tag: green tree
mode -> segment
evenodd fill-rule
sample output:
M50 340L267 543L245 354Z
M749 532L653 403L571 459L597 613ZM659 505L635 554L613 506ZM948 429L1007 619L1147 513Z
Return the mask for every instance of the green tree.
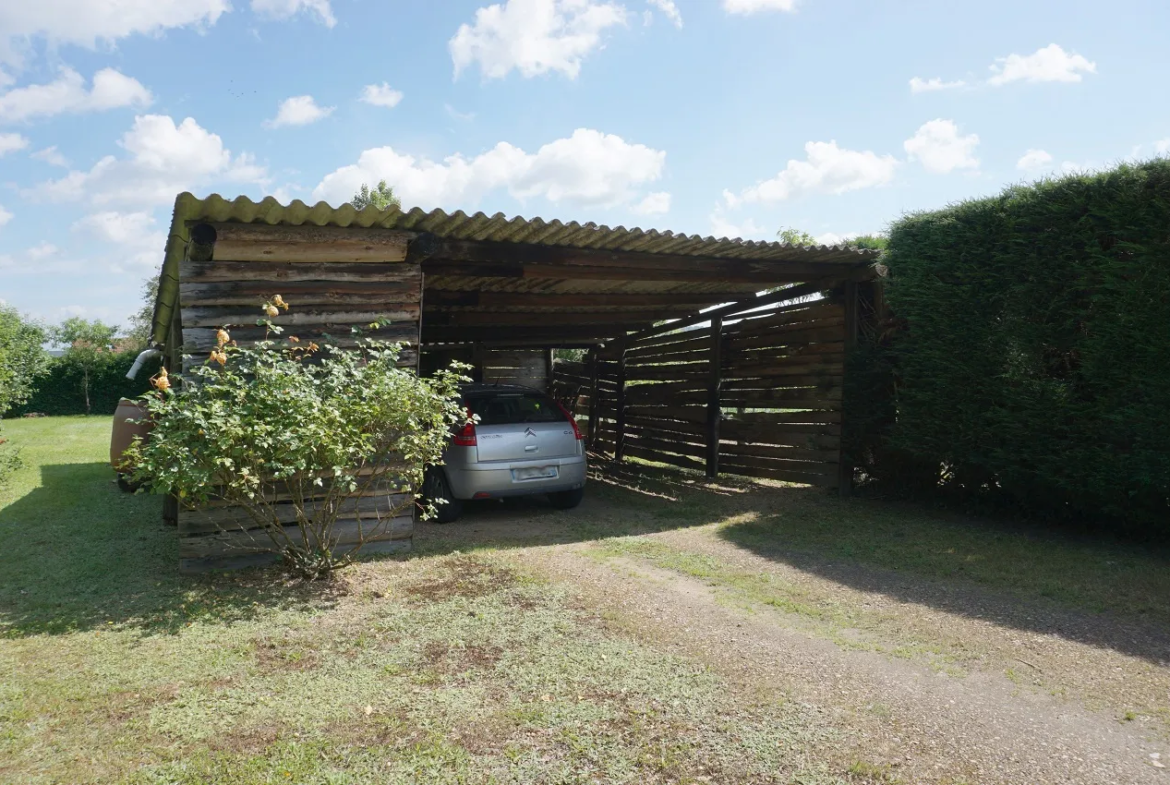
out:
M451 428L468 420L457 398L463 365L425 379L397 366L399 347L359 336L357 349L344 351L331 346L278 338L282 331L269 319L261 319L268 337L252 347L235 347L226 328L218 333L218 347L205 364L192 370L186 384L174 385L164 368L152 381L157 392L143 397L154 425L150 439L132 445L128 458L135 471L132 479L158 493L172 493L195 508L220 499L240 507L260 532L257 541L282 557L294 572L305 579L317 579L348 563L363 545L385 533L396 517L411 513L412 502L399 494L421 487L425 465L437 463L450 440ZM275 296L263 309L269 316L284 302ZM354 497L381 500L373 506L354 507ZM343 554L338 520L347 521ZM423 501L424 515L434 515L433 506Z
M783 243L793 246L813 246L818 245L815 238L806 232L789 226L778 231L777 235Z
M142 303L139 309L130 319L130 327L126 336L133 341L136 348L140 350L149 346L152 342L153 320L154 307L158 296L160 274L157 271L154 275L144 279L141 288Z
M381 180L374 189L370 189L367 184L363 183L359 191L355 193L350 203L359 210L372 206L380 210L384 210L394 207L401 207L401 202L392 189L385 180Z
M109 361L114 351L113 341L118 329L117 326L107 325L99 320L90 321L79 317L71 317L51 331L51 337L54 343L65 347L65 354L61 361L76 364L82 371L82 385L87 415L91 412L90 395L90 380L99 366Z
M39 324L24 317L13 307L0 304L0 415L29 398L33 391L35 380L47 370L49 358L43 346L46 339L45 331ZM0 486L4 485L12 473L20 465L18 452L0 435Z
M44 328L37 323L22 316L14 307L0 304L0 415L27 400L34 390L34 380L48 370L49 356L43 346L47 338Z
M848 245L862 249L884 251L888 248L888 238L883 235L878 235L862 235L852 238L847 241Z

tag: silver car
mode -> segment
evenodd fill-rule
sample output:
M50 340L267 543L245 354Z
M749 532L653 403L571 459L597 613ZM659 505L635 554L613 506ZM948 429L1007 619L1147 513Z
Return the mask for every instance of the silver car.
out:
M571 414L546 394L531 388L513 385L472 384L462 388L463 402L476 421L457 431L443 456L443 464L429 467L424 480L423 496L435 503L438 523L446 523L458 519L465 500L501 498L547 493L553 507L568 510L579 505L583 497L587 468L584 438Z

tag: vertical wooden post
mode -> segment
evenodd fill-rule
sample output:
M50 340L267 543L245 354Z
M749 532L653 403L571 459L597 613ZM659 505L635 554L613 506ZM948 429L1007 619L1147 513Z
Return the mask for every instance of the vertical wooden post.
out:
M621 338L618 344L618 352L615 424L615 442L614 459L615 463L622 463L625 445L626 393L626 355L627 345L626 338Z
M859 307L858 282L850 281L844 285L844 307L845 313L844 340L847 362L849 356L856 346L859 326ZM849 428L849 423L843 419L842 440L839 450L839 466L838 487L840 496L847 497L851 495L853 485L854 465L847 458L844 447L845 434Z
M710 364L708 385L706 475L713 479L718 476L720 451L720 425L722 417L721 404L722 336L722 316L717 316L711 319L711 333L709 353Z
M595 347L590 350L589 356L591 369L591 382L589 403L588 440L588 446L592 449L596 449L596 444L599 428L600 405L599 394L599 368L598 351Z

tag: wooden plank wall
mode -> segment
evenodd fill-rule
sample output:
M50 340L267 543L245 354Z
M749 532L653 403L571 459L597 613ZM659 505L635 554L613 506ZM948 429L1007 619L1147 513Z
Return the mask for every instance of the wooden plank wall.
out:
M716 337L710 324L632 342L624 350L625 368L624 455L695 470L711 470L713 458L716 472L821 486L837 486L839 481L845 341L845 308L840 302L781 303L756 312L730 317L718 327L719 376L712 375L712 358ZM556 363L556 383L587 383L590 394L595 365L598 382L596 404L586 398L598 421L589 428L591 450L612 458L617 444L618 360L623 350L610 346L594 352L582 364ZM716 451L710 452L712 400L718 400ZM717 397L712 399L712 384L716 379Z
M527 386L544 391L548 389L550 380L548 374L547 350L484 350L481 355L483 382L493 384L513 384Z
M392 320L386 328L366 333L371 337L406 344L399 365L417 370L422 276L419 264L406 261L407 242L401 233L381 230L215 224L218 237L210 261L183 260L180 265L180 339L184 353L192 355L188 364L202 363L215 343L216 329L228 324L232 337L244 346L263 338L263 329L255 327L262 302L278 293L292 306L273 321L286 328L282 337L297 335L302 344L329 336L334 346L355 347L351 326L364 327L379 317ZM181 572L234 568L273 561L268 537L241 508L222 506L205 510L178 510ZM343 551L369 536L374 513L385 513L406 502L405 512L379 528L378 536L363 546L363 552L396 552L410 550L414 511L409 497L398 494L390 477L376 481L363 497L350 500L336 527L337 547ZM277 504L278 515L291 535L297 533L292 503Z

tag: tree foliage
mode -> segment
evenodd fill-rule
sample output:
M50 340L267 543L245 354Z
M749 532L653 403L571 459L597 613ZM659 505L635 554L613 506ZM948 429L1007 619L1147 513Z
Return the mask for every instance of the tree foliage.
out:
M24 317L13 307L0 304L0 416L27 400L33 391L35 380L46 372L50 358L43 346L47 339L46 331L40 324Z
M363 183L350 202L356 209L361 210L371 206L381 210L400 207L401 203L392 188L388 186L386 180L381 180L374 189L370 189L368 185Z
M162 370L153 380L156 392L143 397L154 426L148 441L135 443L129 454L134 479L158 493L173 493L193 508L218 499L240 506L258 527L264 548L280 554L298 575L312 580L348 563L362 546L386 531L394 518L409 512L409 502L391 492L421 488L424 465L437 463L450 440L450 428L468 417L457 402L460 366L425 379L397 366L399 346L361 337L356 351L283 338L270 316L286 303L276 296L265 305L267 338L252 347L236 347L225 327L209 360L182 378ZM346 500L354 494L370 497L389 482L392 490L380 493L377 512L347 512ZM358 536L339 547L337 523L341 516L358 516ZM290 506L296 516L291 525L280 517ZM278 504L278 494L291 501Z
M812 235L799 229L793 227L781 228L777 233L778 238L784 243L793 246L814 246L818 244Z
M37 323L24 317L13 307L0 304L0 417L29 398L33 391L35 382L46 370L49 358L43 347L46 337L44 329ZM4 484L19 465L19 457L16 450L0 435L0 487Z
M130 319L130 326L126 334L133 347L140 350L149 346L152 342L153 320L154 308L158 295L160 275L157 271L153 276L144 279L141 288L142 303L139 309Z
M64 359L81 369L81 382L86 414L91 414L91 380L101 365L106 364L114 353L114 339L118 330L117 326L105 324L99 320L87 320L81 317L71 317L50 331L53 342L65 347Z

